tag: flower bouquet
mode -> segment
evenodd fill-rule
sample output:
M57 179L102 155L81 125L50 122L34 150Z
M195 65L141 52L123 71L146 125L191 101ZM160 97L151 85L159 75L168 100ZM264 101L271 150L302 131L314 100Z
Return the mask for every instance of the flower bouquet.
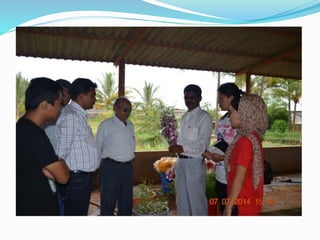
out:
M177 143L177 121L174 114L173 108L169 107L167 107L162 111L160 121L160 129L161 127L160 133L165 140L168 145L176 145ZM163 163L166 167L165 171L161 171L164 169L161 169L160 174L163 180L166 178L170 180L171 182L175 177L174 166L175 165L170 162L172 161L166 162L164 161L166 160L161 160L165 162L159 164L161 168ZM175 163L176 158L170 158L175 160L174 161ZM170 164L172 165L170 168Z
M173 193L174 183L173 184L174 172L174 166L177 159L176 157L163 157L156 161L155 161L153 165L155 170L159 173L160 173L162 185L162 191L165 192Z
M173 109L168 107L169 108L166 108L162 111L160 119L160 133L165 139L168 144L171 145L177 144L177 121L174 114Z
M157 160L153 163L154 169L159 173L163 173L161 172L167 173L174 165L177 159L176 157L163 157L158 160Z

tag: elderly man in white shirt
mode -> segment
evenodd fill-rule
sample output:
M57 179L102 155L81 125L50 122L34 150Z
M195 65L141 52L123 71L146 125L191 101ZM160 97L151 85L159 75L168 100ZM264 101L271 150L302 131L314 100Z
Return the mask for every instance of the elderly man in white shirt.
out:
M135 156L134 154L136 141L135 143L134 127L131 121L128 119L131 113L132 106L129 100L123 97L119 97L115 102L113 108L115 113L113 117L105 120L99 125L96 137L96 141L99 155L102 160L99 171L100 179L100 194L101 198L100 203L101 206L100 211L100 216L113 216L117 205L118 209L117 216L132 216L133 181L133 166L132 161Z
M182 116L177 145L171 145L169 148L169 152L178 154L178 158L175 165L176 183L176 193L177 197L176 202L178 215L183 216L203 216L208 215L207 197L205 191L206 166L202 154L209 145L212 131L212 118L207 112L201 109L199 105L202 98L202 92L199 86L191 84L185 87L184 92L184 98L188 111Z

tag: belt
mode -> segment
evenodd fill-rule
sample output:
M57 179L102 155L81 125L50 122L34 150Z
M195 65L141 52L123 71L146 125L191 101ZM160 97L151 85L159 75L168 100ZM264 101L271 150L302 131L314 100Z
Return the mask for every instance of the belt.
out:
M127 165L131 163L133 161L129 161L123 162L117 161L113 159L109 158L105 158L102 160L107 160L115 163L121 165Z
M181 158L193 158L182 154L179 154L178 157Z
M80 174L87 175L93 173L91 172L87 172L79 170L71 170L70 172L74 174Z
M178 157L181 158L185 158L183 159L190 158L194 158L192 157L181 154L179 154ZM204 158L202 158L202 163L201 161L202 165L204 162Z

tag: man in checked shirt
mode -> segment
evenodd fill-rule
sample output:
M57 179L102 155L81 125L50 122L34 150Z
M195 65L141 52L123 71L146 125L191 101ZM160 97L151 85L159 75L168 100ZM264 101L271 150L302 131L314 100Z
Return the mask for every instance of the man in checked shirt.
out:
M70 170L70 179L68 183L64 185L58 185L58 189L64 205L64 215L71 216L84 216L88 214L90 198L93 187L93 173L99 166L100 162L97 151L96 145L92 131L87 121L88 117L86 110L92 108L96 100L96 94L95 90L97 85L89 79L79 78L72 82L71 91L71 101L63 110L56 124L57 150L56 154L65 160Z

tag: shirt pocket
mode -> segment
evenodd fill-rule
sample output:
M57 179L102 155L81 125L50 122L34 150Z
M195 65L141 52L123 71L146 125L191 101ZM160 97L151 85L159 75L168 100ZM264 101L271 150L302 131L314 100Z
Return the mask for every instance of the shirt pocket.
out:
M196 141L198 137L198 128L194 127L191 127L187 128L187 131L185 131L185 138L191 141Z

